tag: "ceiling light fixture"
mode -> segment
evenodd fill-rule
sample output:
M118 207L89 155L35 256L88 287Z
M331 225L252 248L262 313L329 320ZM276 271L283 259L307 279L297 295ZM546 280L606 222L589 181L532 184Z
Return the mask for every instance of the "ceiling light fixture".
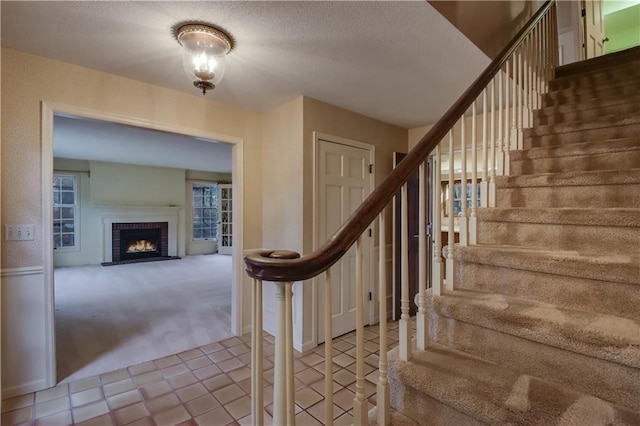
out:
M210 25L195 23L188 23L175 28L175 37L183 48L183 66L189 78L194 80L193 85L202 91L203 95L209 90L213 90L223 77L225 69L226 56L233 47L232 39L223 31Z

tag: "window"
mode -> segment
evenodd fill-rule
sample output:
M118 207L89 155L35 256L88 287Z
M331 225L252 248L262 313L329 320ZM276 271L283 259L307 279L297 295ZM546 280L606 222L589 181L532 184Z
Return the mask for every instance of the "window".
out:
M194 183L192 186L192 222L193 240L204 240L217 239L217 184Z
M453 197L454 204L454 216L461 214L462 206L463 188L461 183L454 183L454 199ZM445 184L443 190L444 199L443 208L446 216L449 216L449 208L448 204L449 194L449 184ZM467 182L466 189L466 205L467 209L470 209L472 205L472 185ZM481 187L479 182L477 185L477 207L481 207Z
M78 231L77 220L78 216L77 199L77 177L74 175L64 175L54 174L53 189L53 229L54 249L73 249L78 247Z

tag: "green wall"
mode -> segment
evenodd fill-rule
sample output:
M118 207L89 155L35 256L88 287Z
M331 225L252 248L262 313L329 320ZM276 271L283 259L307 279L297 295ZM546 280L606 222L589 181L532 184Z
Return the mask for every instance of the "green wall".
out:
M605 43L605 53L610 53L640 45L640 4L611 13L604 16L605 35L609 38L609 42Z

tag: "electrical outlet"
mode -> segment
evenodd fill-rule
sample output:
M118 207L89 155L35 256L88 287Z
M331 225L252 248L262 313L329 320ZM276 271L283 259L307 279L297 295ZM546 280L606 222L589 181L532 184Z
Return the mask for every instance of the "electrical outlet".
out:
M25 225L5 225L5 241L21 241L34 240L34 224L27 224Z

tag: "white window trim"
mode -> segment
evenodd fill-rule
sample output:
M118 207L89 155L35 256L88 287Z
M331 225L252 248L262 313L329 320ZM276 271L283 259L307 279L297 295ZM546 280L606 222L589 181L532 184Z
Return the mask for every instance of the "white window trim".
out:
M54 247L54 253L73 252L77 252L81 251L80 234L80 194L81 178L80 173L72 172L58 172L54 170L53 177L73 177L75 181L74 194L74 246L66 247ZM55 203L52 203L52 208L55 207ZM53 234L52 235L52 242L54 241Z

